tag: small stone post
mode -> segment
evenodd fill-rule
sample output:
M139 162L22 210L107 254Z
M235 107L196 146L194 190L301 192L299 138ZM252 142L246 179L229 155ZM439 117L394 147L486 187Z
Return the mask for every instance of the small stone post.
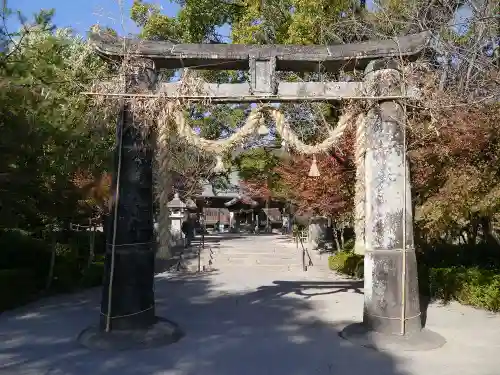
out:
M100 329L104 332L108 327L111 331L143 329L150 327L156 322L155 313L154 281L155 243L153 215L153 176L152 169L153 155L151 133L143 124L138 124L130 109L130 103L123 103L117 129L117 144L115 158L115 171L113 181L113 199L108 227L105 266L105 277L102 295ZM140 62L133 73L127 79L127 91L131 92L140 88L151 88L155 81L156 75L151 64ZM111 318L109 327L107 317L108 313ZM115 194L119 186L118 201ZM115 244L113 257L113 240ZM115 222L115 207L117 212Z
M422 330L416 258L414 247L412 207L408 166L404 149L404 128L406 119L402 105L392 99L377 103L370 109L366 119L366 143L365 180L366 202L364 280L364 315L363 322L366 328L379 333L398 335L409 335ZM401 95L400 75L395 61L375 60L368 65L365 72L365 80L371 96L392 95Z

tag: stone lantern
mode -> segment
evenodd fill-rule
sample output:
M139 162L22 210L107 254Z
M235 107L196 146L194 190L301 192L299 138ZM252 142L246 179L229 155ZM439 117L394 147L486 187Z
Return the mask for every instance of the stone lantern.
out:
M180 199L178 193L174 193L174 197L167 205L169 211L169 215L171 223L171 238L174 245L181 245L183 242L183 234L181 229L187 207L185 203Z

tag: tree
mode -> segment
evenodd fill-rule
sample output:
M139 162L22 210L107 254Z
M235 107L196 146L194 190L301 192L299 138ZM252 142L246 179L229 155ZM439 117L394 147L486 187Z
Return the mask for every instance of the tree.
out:
M417 222L428 240L444 241L459 238L475 243L477 237L481 228L486 240L491 234L491 226L499 207L500 201L498 160L500 156L500 145L498 135L498 122L500 118L500 108L497 104L472 106L442 113L439 119L439 128L422 139L419 133L422 128L416 129L411 146L412 175L417 207Z
M34 230L49 223L63 226L75 217L80 196L78 189L73 183L74 174L83 168L101 173L109 161L108 151L113 142L105 122L98 123L101 116L93 110L89 98L79 94L91 85L92 81L109 75L108 69L81 38L73 36L68 30L57 29L49 22L53 12L42 12L36 18L36 24L22 29L17 37L11 40L4 54L4 63L0 70L0 82L2 89L0 96L1 128L3 136L0 141L2 156L0 168L3 172L0 181L1 227L16 226Z

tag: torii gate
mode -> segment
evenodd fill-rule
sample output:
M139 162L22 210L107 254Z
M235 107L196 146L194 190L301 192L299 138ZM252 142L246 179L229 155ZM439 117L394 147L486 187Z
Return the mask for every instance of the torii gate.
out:
M414 60L424 53L429 41L429 33L423 33L387 40L328 46L203 44L175 44L166 42L119 39L95 33L89 37L96 51L107 58L119 60L125 57L124 45L128 56L145 59L144 70L133 78L136 85L146 85L157 92L173 96L178 90L178 83L156 83L156 69L198 68L208 70L245 70L250 72L250 84L205 84L204 91L209 93L211 101L224 103L233 102L341 101L348 99L372 100L371 121L366 123L365 184L365 279L364 326L371 332L408 337L422 331L414 241L409 175L404 142L405 112L398 100L416 96L416 91L402 89L402 83L395 85L381 81L369 86L363 82L303 82L299 83L279 82L276 78L275 71L306 72L337 72L341 70L364 69L366 81L382 70L394 74L400 60ZM109 245L106 260L106 272L102 298L101 330L119 331L148 328L156 323L154 304L153 280L154 276L152 162L152 151L136 146L150 141L133 126L131 115L122 109L121 159L121 169L116 171L113 186L115 192L118 179L120 183L117 214L109 228L115 227L115 257L110 256ZM184 98L194 101L203 101L206 97L192 95ZM111 297L113 308L107 326L108 304Z

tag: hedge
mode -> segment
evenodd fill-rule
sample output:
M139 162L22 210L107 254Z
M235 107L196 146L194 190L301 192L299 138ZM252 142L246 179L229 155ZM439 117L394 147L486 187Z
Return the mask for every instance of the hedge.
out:
M104 270L104 261L97 261L92 263L89 268L85 271L81 280L80 286L85 288L101 286L103 284Z
M496 312L500 310L500 273L496 271L480 269L476 267L469 268L465 267L451 267L447 268L430 268L428 283L429 289L429 293L432 298L439 299L445 302L455 300L463 304L477 307Z
M29 302L34 299L39 289L36 284L33 272L29 269L5 269L0 271L0 312L5 310L10 309Z
M448 267L427 267L423 262L419 262L419 285L421 293L435 300L440 300L446 303L452 300L455 300L463 304L485 309L496 312L500 310L500 271L473 267L458 266ZM351 277L362 278L363 274L363 257L355 254L351 251L341 251L333 255L328 258L330 269Z
M40 289L44 286L46 277L48 273L51 256L50 245L42 240L32 237L28 233L15 229L10 230L4 230L0 231L0 270L22 269L26 270L30 270L31 276L34 280L35 285Z
M88 234L83 236L77 233L65 233L65 238L57 238L66 243L55 243L56 256L53 277L50 290L45 290L49 270L52 251L51 244L32 236L28 233L17 229L2 229L0 235L0 311L16 307L24 304L39 296L41 291L52 293L70 292L80 288L92 287L102 285L104 269L103 255L96 255L95 261L87 268L88 250ZM96 253L102 253L102 238L96 244Z

